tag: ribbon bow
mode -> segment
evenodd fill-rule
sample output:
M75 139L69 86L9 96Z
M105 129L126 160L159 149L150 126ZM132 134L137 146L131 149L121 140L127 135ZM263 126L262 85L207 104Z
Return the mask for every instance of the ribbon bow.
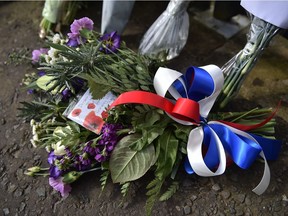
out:
M187 159L185 162L185 171L190 174L195 173L201 176L215 176L224 173L226 168L226 154L241 168L246 169L260 156L265 161L264 173L260 182L252 191L259 195L262 194L268 187L270 180L270 170L266 159L272 160L276 159L280 150L280 142L276 140L271 140L250 134L243 131L254 129L263 125L270 121L274 114L264 121L257 125L247 126L234 123L219 121L214 121L206 122L206 119L213 105L223 86L224 78L221 69L214 65L210 65L199 68L195 67L190 67L184 75L176 71L166 68L160 67L156 73L154 79L154 87L157 95L149 92L137 91L127 92L120 95L113 103L111 107L122 104L131 103L140 103L154 106L166 111L169 116L177 122L184 125L197 125L197 127L190 132L187 145ZM169 92L176 101L174 103L164 97ZM204 144L207 150L204 159L202 153L203 146Z

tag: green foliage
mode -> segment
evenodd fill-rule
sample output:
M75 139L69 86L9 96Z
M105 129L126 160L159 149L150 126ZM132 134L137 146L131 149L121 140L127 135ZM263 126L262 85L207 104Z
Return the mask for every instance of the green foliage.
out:
M179 182L175 181L174 180L170 186L167 191L160 196L159 201L165 201L169 199L176 193L179 188Z
M113 151L109 162L110 166L110 170L112 179L114 183L121 183L131 181L138 179L144 175L150 168L155 162L155 150L153 145L148 146L139 151L132 150L129 146L138 140L142 137L140 134L133 134L125 137L120 140Z
M145 210L146 208L146 215L150 216L152 212L153 207L155 203L159 198L159 197L163 183L164 183L164 179L161 180L157 178L156 178L150 182L147 186L146 189L148 190L146 194L148 197L146 201Z
M171 129L168 129L160 136L156 145L160 148L159 156L158 156L156 165L157 167L155 174L159 179L164 179L172 172L174 164L176 160L178 148L179 141L176 138Z
M125 182L127 183L123 183L121 186L121 194L124 196L122 197L126 197L128 193L130 185L130 182Z
M56 98L47 98L43 99L41 98L37 98L37 99L31 102L20 102L22 106L23 107L17 108L20 112L18 116L19 117L23 118L27 121L33 119L37 120L38 121L45 121L50 118L56 117L60 118L64 118L62 114L66 108L61 100Z
M101 188L102 190L103 191L107 183L108 178L110 173L109 170L105 170L107 171L102 172L100 180L101 184Z

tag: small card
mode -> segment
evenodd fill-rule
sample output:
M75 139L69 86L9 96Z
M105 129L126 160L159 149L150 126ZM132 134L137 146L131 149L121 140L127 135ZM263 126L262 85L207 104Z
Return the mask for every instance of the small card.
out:
M107 113L106 110L109 106L116 98L117 97L110 92L109 92L102 98L98 100L96 100L92 99L92 96L88 88L82 97L80 97L75 101L70 104L63 114L73 121L81 125L87 129L97 134L99 134L101 131L104 121L103 119L107 117Z

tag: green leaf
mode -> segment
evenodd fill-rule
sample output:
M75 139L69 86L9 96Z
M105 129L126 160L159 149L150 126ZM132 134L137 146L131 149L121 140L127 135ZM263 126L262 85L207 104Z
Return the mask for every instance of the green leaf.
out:
M101 190L103 191L107 183L108 177L110 172L107 170L101 174L100 183L101 181Z
M157 127L153 127L152 125L152 128L148 130L142 130L143 136L141 139L134 143L130 146L131 149L139 151L140 150L147 145L151 144L151 143L161 135L165 129L166 128Z
M66 51L71 50L66 46L62 45L49 42L47 42L48 45L53 48L59 50L64 51Z
M153 207L156 201L157 199L158 201L159 196L164 180L160 180L157 178L156 178L150 182L146 187L148 190L146 194L148 196L148 200L147 198L145 207L146 211L146 215L150 216L152 212Z
M170 186L167 191L160 196L159 201L165 201L169 199L176 193L179 188L179 182L174 181Z
M157 167L155 175L160 179L164 179L172 172L174 164L176 160L178 148L178 141L174 135L172 130L167 130L159 137L157 145L160 145L160 151L159 155L157 159Z
M132 134L121 139L117 144L115 148L112 153L109 163L112 180L115 183L122 183L138 179L144 175L150 168L155 162L155 150L153 145L149 145L148 147L144 148L140 151L132 150L129 146L134 142L135 142L141 138L141 134Z
M97 83L94 81L92 77L89 77L88 80L88 85L90 89L90 91L92 95L93 99L100 99L104 97L111 89L111 87L103 84Z
M44 90L44 91L48 91L50 89L56 84L55 77L53 76L44 75L37 79L36 83L38 87ZM52 94L56 94L58 92L58 88L56 88L51 91Z

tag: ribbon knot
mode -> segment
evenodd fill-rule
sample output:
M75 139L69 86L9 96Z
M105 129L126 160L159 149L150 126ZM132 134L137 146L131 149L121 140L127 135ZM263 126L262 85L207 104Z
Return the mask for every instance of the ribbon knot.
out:
M176 102L172 111L172 116L176 118L181 119L185 121L195 123L195 124L199 123L200 119L199 109L199 105L198 102L195 101L190 99L184 98L178 98Z

